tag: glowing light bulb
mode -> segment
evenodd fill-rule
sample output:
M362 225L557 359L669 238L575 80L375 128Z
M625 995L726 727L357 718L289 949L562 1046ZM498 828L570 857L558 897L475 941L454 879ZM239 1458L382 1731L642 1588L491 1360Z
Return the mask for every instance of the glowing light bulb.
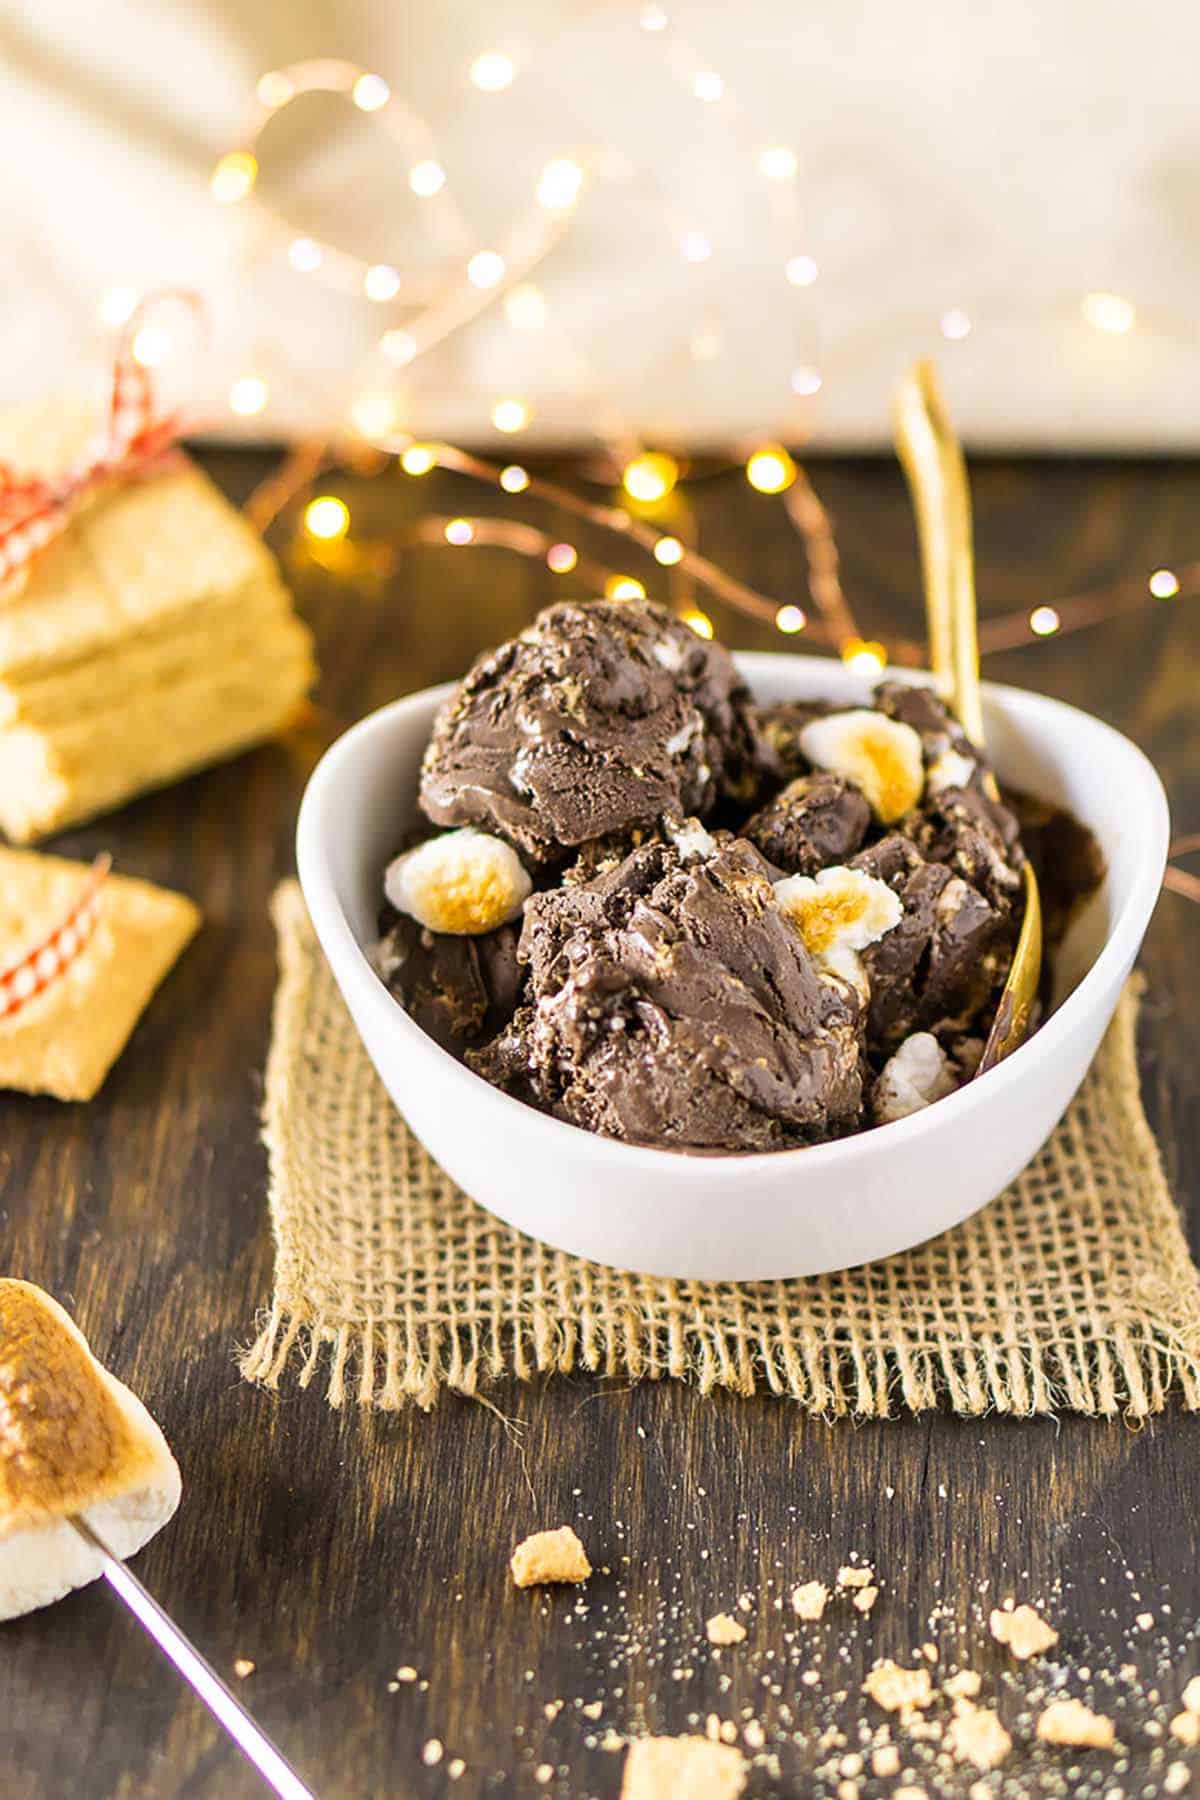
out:
M350 417L355 427L362 436L369 439L386 437L395 429L398 419L398 404L396 396L382 391L371 391L363 394L356 399L350 408Z
M503 280L506 270L505 259L493 250L481 250L472 257L467 266L468 278L474 286L485 290L496 286Z
M294 84L283 71L268 71L261 76L256 85L256 95L261 105L268 110L276 110L286 105L294 98L295 92Z
M798 287L806 287L811 285L818 279L819 269L817 263L810 255L800 254L790 258L785 266L785 275L789 284Z
M777 445L763 447L752 454L746 465L746 473L749 483L757 490L766 494L780 493L792 485L797 475L796 465L786 449Z
M702 70L693 75L692 92L697 99L707 103L717 103L724 95L725 85L721 76L714 71Z
M668 454L657 452L644 452L629 462L623 471L622 482L626 492L635 500L650 504L664 499L674 487L679 477L679 469L676 460Z
M527 471L520 465L512 464L502 468L499 478L500 485L507 493L514 494L525 491L530 486L530 477Z
M774 621L777 629L782 633L790 635L795 634L803 630L807 622L807 617L801 608L793 604L785 604L778 609Z
M1050 636L1060 628L1062 618L1053 606L1044 605L1036 608L1030 613L1029 620L1030 629L1038 636Z
M136 288L129 286L117 286L108 290L102 297L99 307L99 315L102 323L110 328L118 329L129 321L137 307L140 295Z
M663 536L658 539L653 548L654 557L663 566L674 566L681 562L685 553L683 543L675 536Z
M363 73L356 81L352 90L352 98L355 105L363 112L369 113L379 110L387 104L391 97L391 91L387 82L377 74Z
M578 564L578 555L574 547L566 543L557 543L550 546L546 555L547 566L554 573L570 573Z
M1081 309L1084 319L1097 330L1116 335L1124 334L1131 330L1136 320L1136 308L1132 302L1116 294L1102 291L1086 294L1081 303Z
M515 433L525 428L531 418L530 409L522 402L515 399L505 399L496 403L492 410L491 417L493 425L496 429L505 433Z
M437 455L432 446L420 444L414 444L407 447L402 453L400 459L401 467L406 474L416 477L424 476L433 470L437 463Z
M151 368L159 366L171 356L174 348L173 335L165 325L149 323L140 328L134 336L131 349L134 360L142 367Z
M669 22L668 16L661 6L654 4L648 4L643 6L639 15L639 24L641 29L649 33L657 33L665 30Z
M416 341L408 332L401 329L390 329L380 338L380 351L396 367L404 367L416 357L419 347Z
M320 246L311 238L300 237L293 240L289 246L287 254L291 267L298 272L310 273L319 268L323 260L323 253Z
M710 259L712 252L711 242L702 232L691 230L684 233L680 240L680 250L685 259L692 263L700 263Z
M548 211L561 211L569 209L576 203L583 180L583 169L570 158L557 158L548 163L543 170L537 187L537 198L540 205Z
M241 416L252 416L265 410L268 398L268 384L262 377L247 374L237 379L232 383L229 393L229 404L232 411Z
M471 65L469 73L471 82L482 91L495 92L505 89L512 83L516 72L514 63L508 55L497 51L491 51L480 54Z
M943 337L951 341L961 341L968 336L972 328L972 322L966 312L958 308L952 308L943 313L940 320L940 329Z
M714 628L711 619L701 609L692 607L682 612L680 616L683 622L698 636L704 639L711 640L714 635Z
M258 166L256 158L249 151L235 150L227 153L218 160L210 179L210 191L214 200L221 204L234 204L245 198L252 189L257 176Z
M887 655L885 646L879 642L853 637L842 648L842 659L848 667L871 675L886 667Z
M367 269L363 283L365 295L372 301L383 303L394 299L400 290L401 284L400 274L392 265L376 264Z
M1159 569L1152 574L1148 583L1150 593L1157 598L1171 598L1180 592L1180 582L1175 573L1168 569Z
M514 329L530 332L540 330L545 324L547 313L545 301L539 289L531 284L520 284L512 289L505 295L503 304L507 321Z
M821 390L823 379L819 371L810 365L798 365L793 371L790 378L790 384L793 392L800 397L812 397Z
M798 161L795 151L787 146L772 146L761 151L758 160L759 172L768 179L781 181L793 178L798 171Z
M469 545L475 538L475 529L472 523L464 518L457 518L448 521L444 528L444 536L448 544L459 546Z
M646 590L643 584L634 577L624 575L612 576L606 581L604 591L607 598L615 601L641 599L646 598Z
M311 536L321 540L334 540L345 535L350 522L348 509L343 501L335 496L318 496L308 504L304 516L305 528Z
M434 159L425 159L414 165L409 172L409 184L413 193L422 198L432 197L440 191L445 184L446 176L444 168Z

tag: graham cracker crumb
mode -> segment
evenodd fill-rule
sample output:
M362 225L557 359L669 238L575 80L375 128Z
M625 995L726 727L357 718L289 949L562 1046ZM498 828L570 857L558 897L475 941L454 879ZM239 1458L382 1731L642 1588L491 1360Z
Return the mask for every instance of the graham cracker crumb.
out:
M746 1782L746 1764L737 1749L694 1736L642 1738L630 1743L621 1790L621 1800L685 1800L737 1800Z
M1029 1605L1021 1605L1012 1610L994 1609L990 1616L990 1631L996 1640L1010 1648L1014 1656L1022 1660L1044 1652L1058 1642L1058 1633Z
M1012 1747L1012 1739L993 1710L974 1706L969 1700L958 1700L956 1716L951 1722L946 1733L946 1745L957 1760L969 1762L981 1770L990 1771L1002 1762Z
M1182 1744L1189 1747L1200 1745L1200 1715L1189 1710L1180 1713L1170 1721L1169 1729L1172 1735Z
M1071 1698L1052 1702L1041 1714L1037 1723L1037 1737L1044 1742L1087 1748L1112 1749L1115 1741L1115 1728L1111 1719L1093 1712L1078 1699Z
M579 1583L587 1580L593 1572L583 1546L572 1527L565 1525L555 1530L548 1530L532 1534L518 1545L512 1556L510 1566L514 1583L519 1587L551 1583Z
M797 1586L792 1590L791 1599L792 1607L797 1616L804 1620L814 1622L822 1618L829 1596L829 1589L823 1581L814 1580Z
M974 1699L979 1693L982 1685L981 1677L977 1671L965 1668L956 1672L943 1683L943 1693L951 1699Z
M888 1744L880 1747L873 1752L871 1760L872 1771L877 1777L884 1778L894 1776L899 1772L901 1759L898 1749L893 1745Z
M443 1743L438 1738L432 1738L425 1743L422 1752L422 1760L425 1765L431 1767L440 1763L444 1753Z
M744 1641L747 1635L745 1627L727 1613L719 1613L709 1618L706 1624L706 1633L709 1643L721 1647L736 1645Z
M854 1593L852 1603L861 1613L868 1614L873 1607L878 1597L879 1590L877 1586L863 1586Z
M931 1680L928 1668L905 1669L889 1659L882 1662L870 1672L863 1684L863 1691L886 1711L928 1708L934 1699Z
M844 1565L838 1569L837 1580L837 1588L842 1589L859 1589L869 1587L874 1582L874 1572L870 1565Z
M250 1659L239 1657L233 1662L233 1670L238 1679L244 1679L256 1671L256 1663Z

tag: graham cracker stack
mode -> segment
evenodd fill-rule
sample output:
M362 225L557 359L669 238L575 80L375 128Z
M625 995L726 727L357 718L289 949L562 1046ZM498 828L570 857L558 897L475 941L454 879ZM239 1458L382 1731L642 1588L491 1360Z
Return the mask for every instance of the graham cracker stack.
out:
M29 842L120 805L135 795L263 741L285 725L316 674L310 634L296 616L274 558L247 522L198 469L180 457L165 471L110 483L72 518L66 530L31 563L23 584L0 596L0 827L14 842ZM96 428L97 414L59 406L0 416L0 460L22 472L56 473L80 455Z

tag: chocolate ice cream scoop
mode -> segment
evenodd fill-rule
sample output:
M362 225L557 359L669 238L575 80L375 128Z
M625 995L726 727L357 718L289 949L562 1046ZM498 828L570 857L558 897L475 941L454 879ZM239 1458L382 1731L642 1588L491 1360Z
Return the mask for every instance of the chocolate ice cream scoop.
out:
M634 850L616 869L586 883L537 893L528 901L519 954L529 967L529 998L496 1041L468 1059L479 1072L581 1126L623 1140L680 1149L751 1151L778 1149L835 1135L858 1123L863 1100L859 1002L843 985L822 979L798 934L775 903L770 868L746 841L725 839L690 853L656 842Z
M535 865L553 862L584 841L654 822L661 814L707 813L720 798L749 792L754 758L751 699L726 650L699 637L667 611L646 601L559 604L543 611L528 630L478 660L438 715L422 769L420 805L437 825L479 825L512 843Z
M520 923L507 924L478 936L450 935L431 932L410 916L389 908L384 933L375 953L375 963L388 988L421 1027L443 1047L461 1055L462 1046L492 1036L512 1017L526 974L516 958Z
M811 875L828 866L845 862L863 843L871 823L871 808L861 791L851 783L834 775L820 773L795 779L745 824L742 834L757 847L768 861L787 873Z

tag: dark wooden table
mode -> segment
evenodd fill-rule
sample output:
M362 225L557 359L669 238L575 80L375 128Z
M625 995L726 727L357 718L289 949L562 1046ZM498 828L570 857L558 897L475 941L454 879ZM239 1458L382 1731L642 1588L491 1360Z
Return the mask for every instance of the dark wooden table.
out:
M292 575L323 646L322 725L66 836L54 847L85 856L110 846L123 868L195 894L207 925L149 1011L102 1094L87 1108L0 1096L0 1267L45 1284L73 1310L102 1358L143 1396L163 1425L185 1473L180 1513L137 1562L140 1574L223 1672L242 1656L257 1665L241 1691L321 1796L477 1794L615 1795L623 1760L596 1743L610 1727L682 1731L753 1708L773 1741L790 1719L778 1772L755 1771L753 1794L836 1794L840 1776L813 1735L836 1717L853 1736L860 1678L880 1652L903 1658L927 1639L1000 1681L1001 1709L1014 1722L1022 1711L980 1617L1000 1593L1043 1599L1062 1632L1061 1657L1096 1674L1133 1661L1142 1698L1115 1707L1129 1758L1016 1748L1005 1767L1009 1792L1158 1794L1171 1756L1140 1721L1163 1717L1195 1663L1200 1571L1200 1420L1172 1413L1139 1430L1069 1417L1026 1423L933 1416L833 1427L772 1399L705 1398L674 1384L614 1391L587 1379L501 1388L491 1396L516 1429L479 1403L448 1397L431 1416L334 1414L315 1391L276 1398L240 1383L233 1361L271 1287L271 1258L258 1113L275 967L267 895L293 864L292 835L300 788L325 736L384 700L459 671L478 648L518 628L560 587L541 567L495 552L407 552L396 576L365 592L301 563ZM0 1632L0 1794L250 1797L259 1784L100 1584ZM1200 465L991 462L975 470L984 610L1004 610L1200 555ZM1133 735L1164 771L1179 830L1200 828L1200 614L1181 599L1087 633L992 658L989 673L1080 702ZM1166 895L1149 932L1143 1066L1149 1104L1179 1200L1200 1223L1200 912ZM847 589L878 636L919 629L914 540L899 476L882 462L818 464L814 477L837 517ZM804 597L796 543L778 507L729 473L697 488L705 549L780 599ZM887 1585L871 1619L817 1634L819 1683L808 1687L786 1652L776 1597L853 1552L874 1561ZM574 1592L544 1600L512 1590L504 1569L511 1543L534 1527L576 1519L601 1563L579 1616ZM480 502L451 476L416 484L393 473L342 483L357 527ZM715 1662L698 1643L704 1618L745 1591L757 1597L746 1647ZM240 497L265 464L233 452L206 458L223 485ZM715 608L719 632L735 645L762 646L771 635ZM933 1782L928 1791L968 1793L970 1772ZM446 1746L438 1766L421 1760L428 1739ZM400 1665L420 1676L388 1690Z

